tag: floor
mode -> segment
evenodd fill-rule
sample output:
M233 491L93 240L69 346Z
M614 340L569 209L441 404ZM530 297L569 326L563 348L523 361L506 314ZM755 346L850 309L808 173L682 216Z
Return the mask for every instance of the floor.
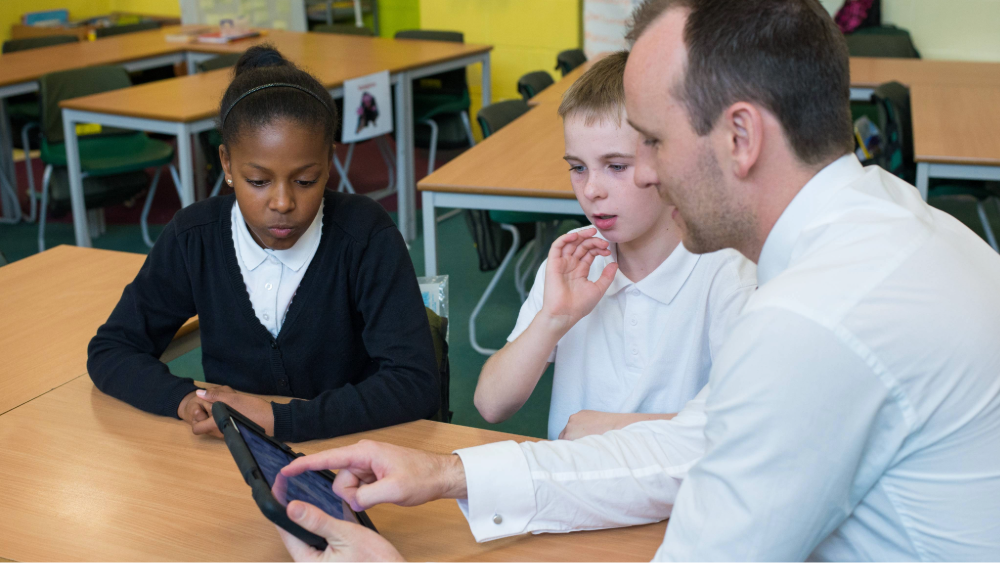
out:
M508 421L497 425L487 424L473 407L472 400L478 375L486 359L471 348L468 337L468 319L472 309L492 277L494 272L479 272L476 253L463 217L459 215L439 224L439 271L450 275L450 316L451 408L455 412L453 423L545 438L551 386L552 370L548 370L528 403ZM512 272L508 271L481 314L477 329L481 344L495 348L502 346L517 317L519 299L514 286ZM141 239L137 224L139 203L131 207L119 206L107 211L108 231L94 241L94 247L144 253L148 251ZM351 177L360 193L385 187L387 176L373 144L358 147ZM0 249L10 262L30 255L37 251L37 225L23 223L18 225L0 225ZM169 180L165 180L156 196L151 221L161 223L150 228L154 237L180 205ZM982 230L973 201L958 198L932 198L932 204L954 215L982 236ZM202 379L200 349L172 361L169 368L177 375ZM64 218L49 223L46 235L48 246L73 243L72 222ZM419 276L423 271L422 237L418 237L411 245L410 255ZM987 212L996 233L1000 234L1000 215L996 207L987 205ZM418 179L424 175L426 167L425 152L418 151ZM395 199L383 201L394 217ZM437 165L443 164L456 153L444 153ZM19 163L20 184L24 186L24 166Z

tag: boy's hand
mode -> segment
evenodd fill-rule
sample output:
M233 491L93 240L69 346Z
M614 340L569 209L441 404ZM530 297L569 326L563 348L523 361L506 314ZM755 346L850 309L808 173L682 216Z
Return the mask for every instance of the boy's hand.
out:
M552 323L552 327L564 333L583 317L590 313L610 286L617 271L617 263L607 264L598 280L591 282L587 277L595 256L610 256L609 242L593 236L598 232L592 227L564 235L556 240L550 249L546 267L543 303L541 314Z
M228 386L220 386L209 389L200 389L195 392L197 398L208 404L208 418L192 425L193 434L207 434L221 439L222 435L211 415L211 404L217 401L223 402L253 421L264 429L267 435L273 436L274 430L274 421L271 403L263 399L247 394L239 393Z
M618 430L634 423L651 420L671 420L677 413L661 414L629 413L612 413L589 410L582 410L570 416L566 426L557 439L574 440L590 435L600 435L613 430Z

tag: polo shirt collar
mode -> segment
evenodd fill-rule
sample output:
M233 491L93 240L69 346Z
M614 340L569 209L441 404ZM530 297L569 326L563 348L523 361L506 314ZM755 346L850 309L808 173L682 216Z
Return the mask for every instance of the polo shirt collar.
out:
M695 268L700 256L687 251L683 244L678 244L668 257L651 273L637 283L633 282L618 270L606 294L610 296L616 294L620 291L633 286L644 294L664 304L669 304L679 292L688 278ZM617 244L610 244L611 261L618 262ZM598 233L598 237L605 238Z
M321 225L325 202L321 202L321 206L307 230L291 248L284 250L278 250L264 249L254 241L251 235L239 208L238 202L234 202L232 227L236 232L236 238L240 257L248 270L252 271L262 264L269 256L273 256L285 266L294 271L300 270L310 259L314 254L320 242L322 232Z
M803 231L824 208L836 192L860 178L864 173L864 169L855 155L851 153L841 157L824 168L808 181L785 209L766 238L759 257L757 268L758 285L763 285L786 269L791 260L794 249Z

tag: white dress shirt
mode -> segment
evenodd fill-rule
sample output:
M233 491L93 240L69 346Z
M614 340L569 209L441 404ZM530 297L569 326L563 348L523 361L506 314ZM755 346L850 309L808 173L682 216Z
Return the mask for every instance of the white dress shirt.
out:
M239 208L238 202L234 202L231 214L232 234L236 257L254 311L259 321L275 338L279 333L289 306L302 279L319 246L322 233L323 204L322 203L312 223L291 248L284 250L264 249L253 240Z
M620 413L676 413L707 383L712 362L732 324L757 285L755 265L736 251L728 250L702 255L692 254L680 244L662 263L636 284L619 270L608 290L591 313L584 317L561 338L549 359L555 366L548 427L548 437L555 440L565 427L570 416L584 409ZM547 261L542 264L508 341L513 341L526 330L542 307ZM617 245L612 244L610 257L597 256L590 269L589 280L597 280L606 265L617 260Z
M573 442L503 443L460 451L468 481L468 500L461 503L478 541L520 533L613 527L672 518L656 558L672 560L996 560L1000 555L1000 278L1000 257L962 223L924 203L914 188L875 166L864 169L851 154L822 169L796 196L770 232L758 261L759 288L744 308L714 364L705 398L705 456L683 472L696 452L682 450L674 421L646 422Z

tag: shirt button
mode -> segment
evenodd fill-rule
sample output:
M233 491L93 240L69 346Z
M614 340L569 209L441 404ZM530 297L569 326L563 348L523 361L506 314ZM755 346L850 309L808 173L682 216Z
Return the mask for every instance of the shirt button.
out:
M632 290L631 294L633 297L637 297L640 295L640 291L637 289L633 289L635 290Z
M273 286L272 285L271 283L268 283L264 285L266 290L271 290Z
M264 315L263 313L263 319L266 320L264 321L269 320L269 315L265 313Z
M637 348L632 348L631 352L633 355L637 355L638 353L638 352Z
M492 519L494 523L498 525L502 523L503 519L501 515L497 514L495 514Z
M632 317L630 323L633 326L637 325L638 322L636 317Z

